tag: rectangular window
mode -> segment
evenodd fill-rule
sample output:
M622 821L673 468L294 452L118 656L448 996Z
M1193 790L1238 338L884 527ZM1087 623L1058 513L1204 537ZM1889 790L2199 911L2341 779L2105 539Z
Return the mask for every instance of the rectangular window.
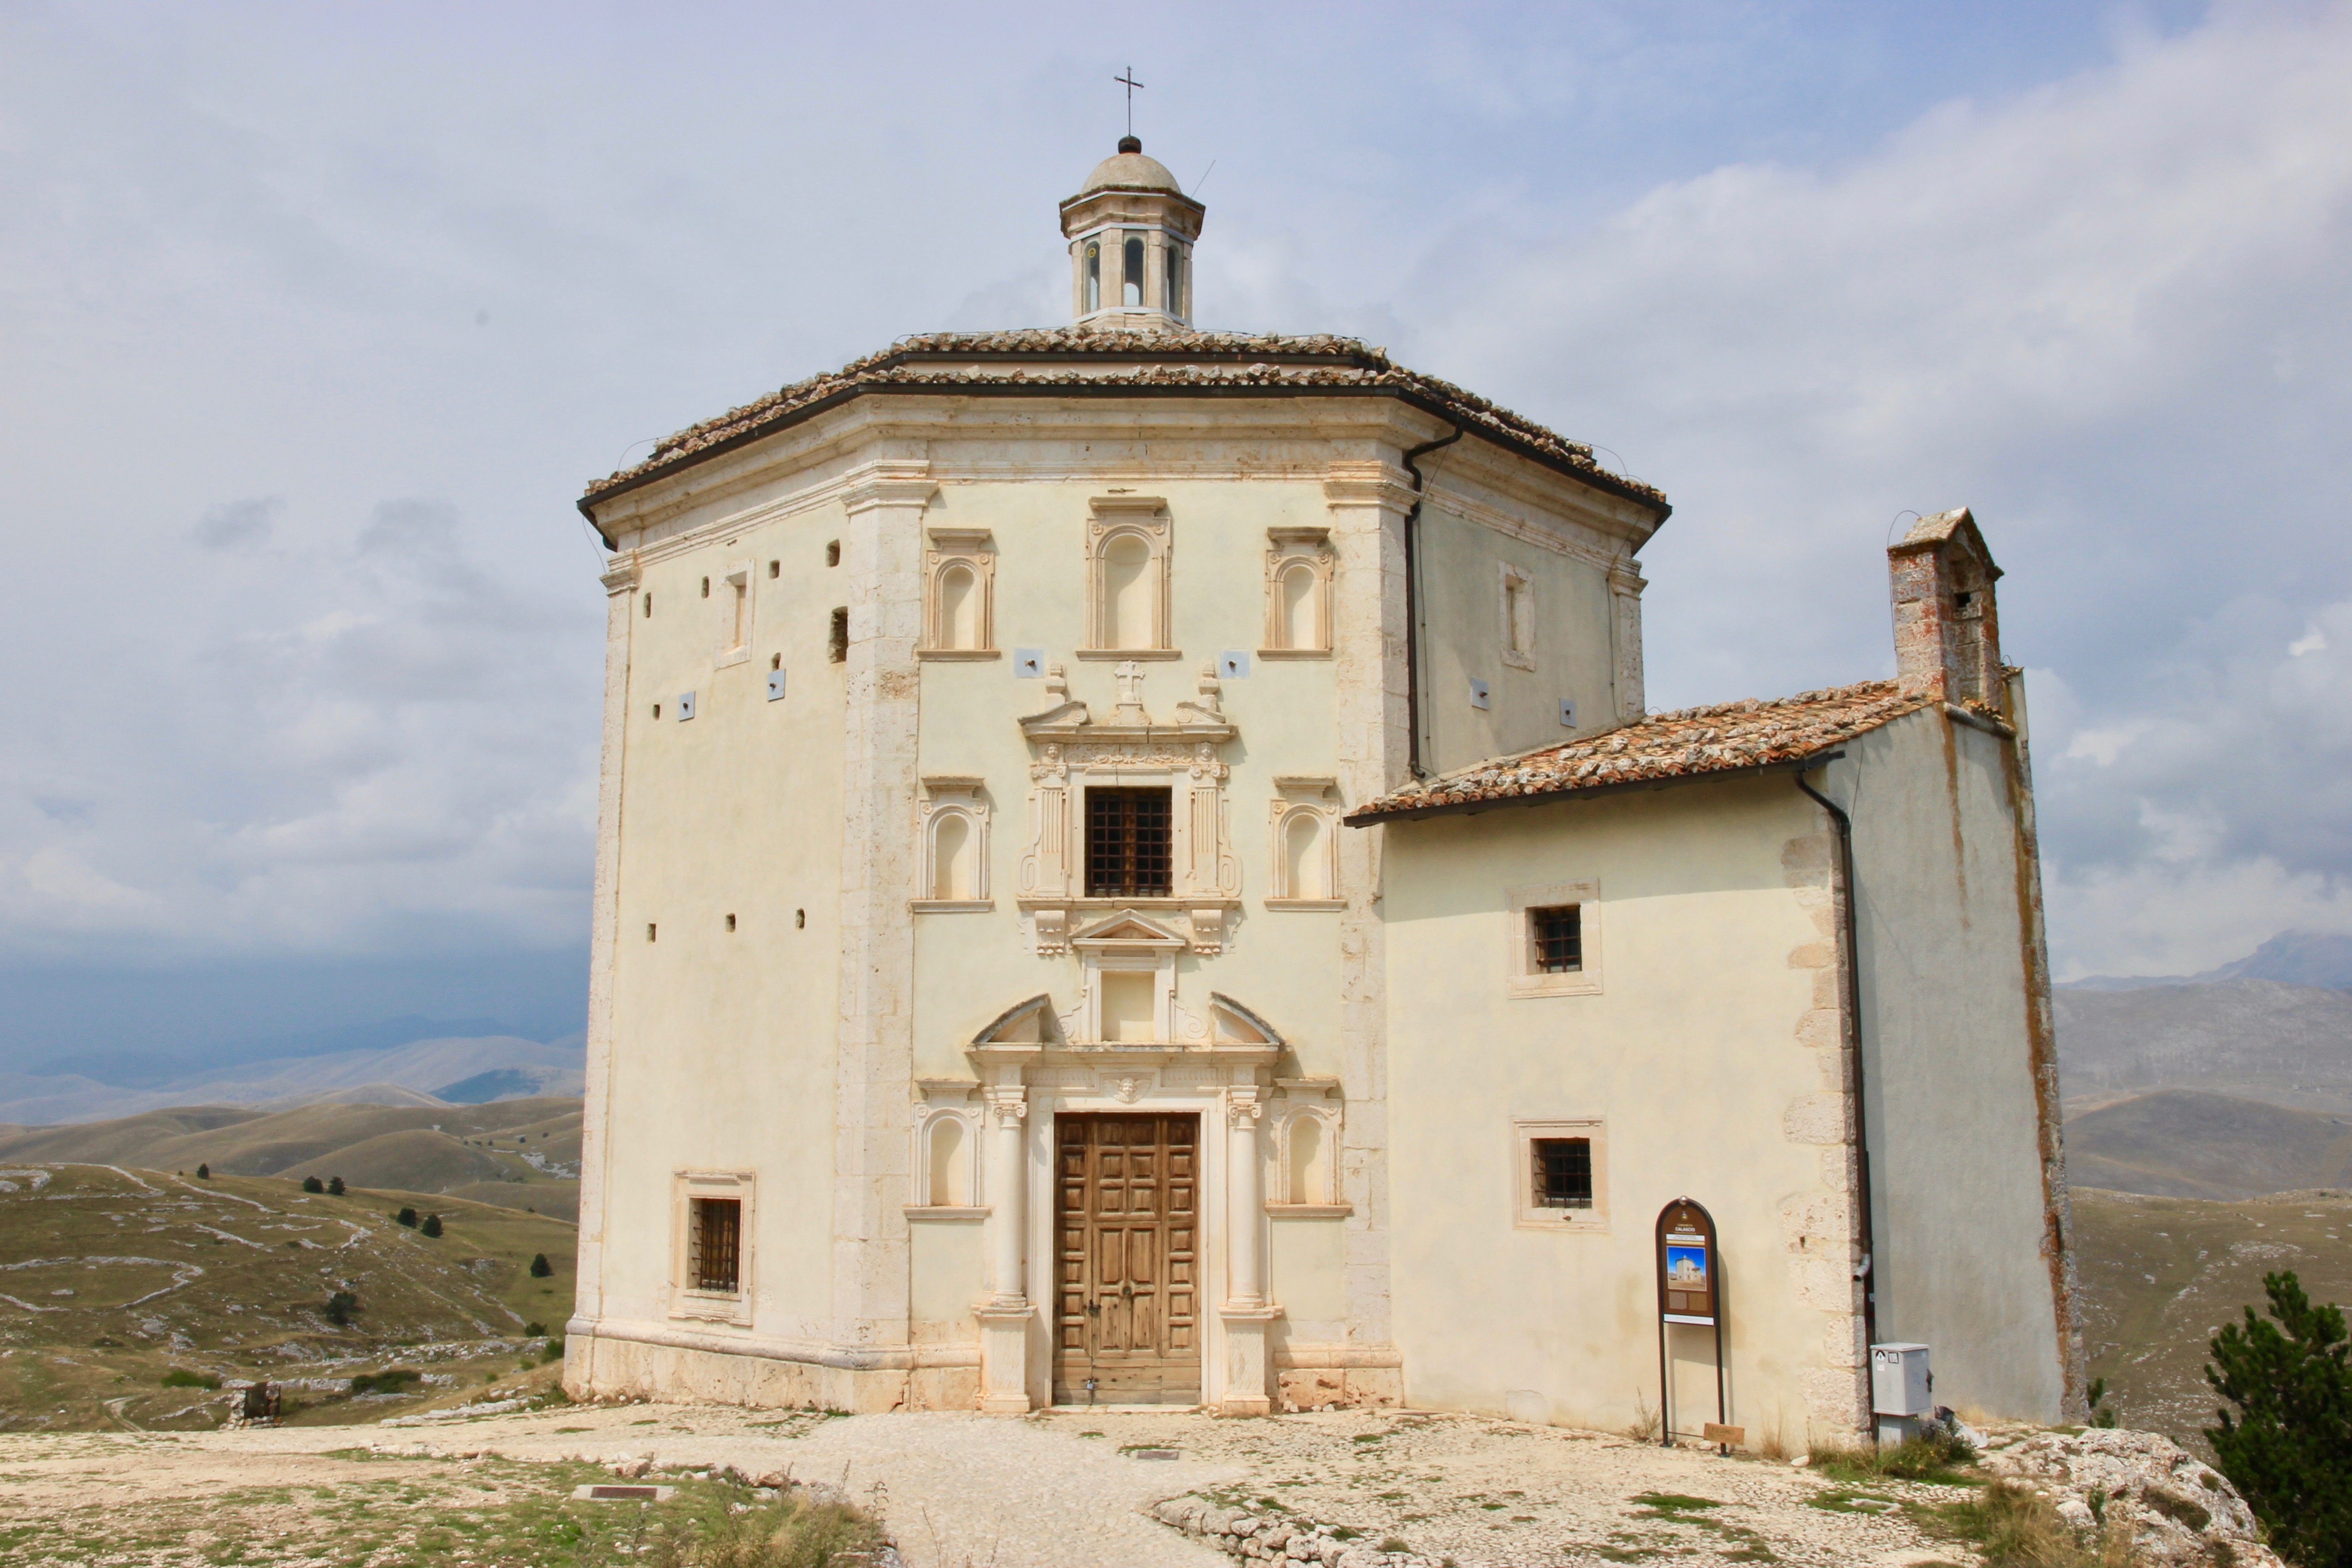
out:
M691 1200L688 1275L695 1290L732 1293L740 1289L740 1234L741 1205L739 1199L695 1197Z
M1582 971L1581 907L1575 905L1534 908L1528 910L1531 969L1538 973L1577 973Z
M1089 897L1165 897L1172 891L1172 830L1171 791L1167 788L1091 788L1087 791L1087 885Z
M1594 1205L1591 1141L1581 1138L1538 1138L1528 1141L1532 1152L1531 1191L1534 1207L1545 1209L1590 1209Z

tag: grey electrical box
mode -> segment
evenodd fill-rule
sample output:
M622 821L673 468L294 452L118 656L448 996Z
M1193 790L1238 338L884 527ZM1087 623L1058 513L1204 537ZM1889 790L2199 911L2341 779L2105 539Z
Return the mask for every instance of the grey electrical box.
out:
M1561 727L1575 729L1577 721L1575 702L1569 700L1559 700L1559 718Z
M786 673L779 668L767 673L767 700L772 701L780 700L785 696L786 685Z
M1871 1346L1873 1410L1875 1415L1915 1417L1931 1415L1935 1410L1929 1345L1920 1343L1888 1342Z
M1042 679L1044 673L1045 651L1039 648L1017 647L1013 651L1013 673L1017 679Z
M1486 710L1489 708L1489 687L1487 681L1473 679L1469 683L1471 706L1475 709Z
M1244 650L1225 650L1219 655L1218 668L1221 679L1228 679L1247 678L1250 672L1250 655Z
M677 717L680 721L690 721L695 715L696 694L690 691L679 695L677 700Z

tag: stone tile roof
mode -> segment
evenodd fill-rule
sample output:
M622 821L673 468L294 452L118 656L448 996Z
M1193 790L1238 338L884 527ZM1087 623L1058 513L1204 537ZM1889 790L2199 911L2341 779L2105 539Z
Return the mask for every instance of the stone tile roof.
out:
M1894 680L1875 680L1769 700L1748 700L1654 714L1594 736L1479 763L1404 787L1362 805L1346 819L1352 825L1472 808L1485 803L1591 792L1617 786L1695 778L1789 763L1820 752L1904 715L1935 704L1929 697L1905 695Z
M1294 337L1181 331L1143 333L1059 328L976 333L938 333L912 337L843 368L806 379L666 438L645 461L590 483L581 502L582 510L717 452L759 437L854 396L881 392L927 390L1043 395L1091 391L1134 395L1181 395L1256 391L1276 395L1393 395L1612 493L1655 510L1662 521L1671 509L1661 490L1597 466L1591 449L1461 388L1397 365L1382 351L1352 339L1325 335Z

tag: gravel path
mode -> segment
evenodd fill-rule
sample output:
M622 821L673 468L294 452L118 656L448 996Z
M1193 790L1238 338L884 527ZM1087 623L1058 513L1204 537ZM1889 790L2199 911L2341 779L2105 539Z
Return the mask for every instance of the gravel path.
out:
M1450 1556L1463 1568L1514 1568L1685 1557L1839 1568L1968 1563L1974 1553L1923 1532L1900 1505L1948 1501L1965 1493L1927 1486L1839 1487L1804 1468L1691 1450L1666 1450L1612 1436L1407 1412L1332 1412L1254 1420L1131 1411L1060 1412L1014 1419L939 1413L851 1416L621 1404L494 1415L424 1427L315 1426L189 1435L0 1436L0 1467L18 1510L88 1502L93 1484L155 1496L321 1482L350 1466L327 1453L362 1445L393 1452L699 1468L724 1466L835 1485L883 1515L911 1568L1213 1568L1231 1560L1144 1515L1150 1502L1187 1492L1353 1528L1366 1546L1393 1536L1431 1559ZM1139 1448L1177 1449L1174 1459L1134 1458Z

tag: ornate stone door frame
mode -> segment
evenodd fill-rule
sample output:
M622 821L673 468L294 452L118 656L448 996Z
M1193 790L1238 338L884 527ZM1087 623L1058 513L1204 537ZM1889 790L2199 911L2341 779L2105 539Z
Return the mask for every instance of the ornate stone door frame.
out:
M1072 1047L1057 1040L998 1040L998 1031L1052 1033L1052 1004L1043 996L1011 1011L970 1047L988 1105L985 1247L991 1262L990 1296L974 1309L982 1329L982 1409L1017 1414L1050 1403L1052 1358L1049 1270L1055 1251L1055 1115L1142 1110L1200 1116L1199 1248L1202 1312L1202 1403L1230 1415L1267 1414L1271 1408L1269 1329L1282 1309L1265 1297L1267 1228L1263 1188L1265 1156L1259 1127L1281 1041L1253 1014L1222 995L1212 997L1219 1035L1255 1035L1255 1039L1217 1038L1207 1044Z

